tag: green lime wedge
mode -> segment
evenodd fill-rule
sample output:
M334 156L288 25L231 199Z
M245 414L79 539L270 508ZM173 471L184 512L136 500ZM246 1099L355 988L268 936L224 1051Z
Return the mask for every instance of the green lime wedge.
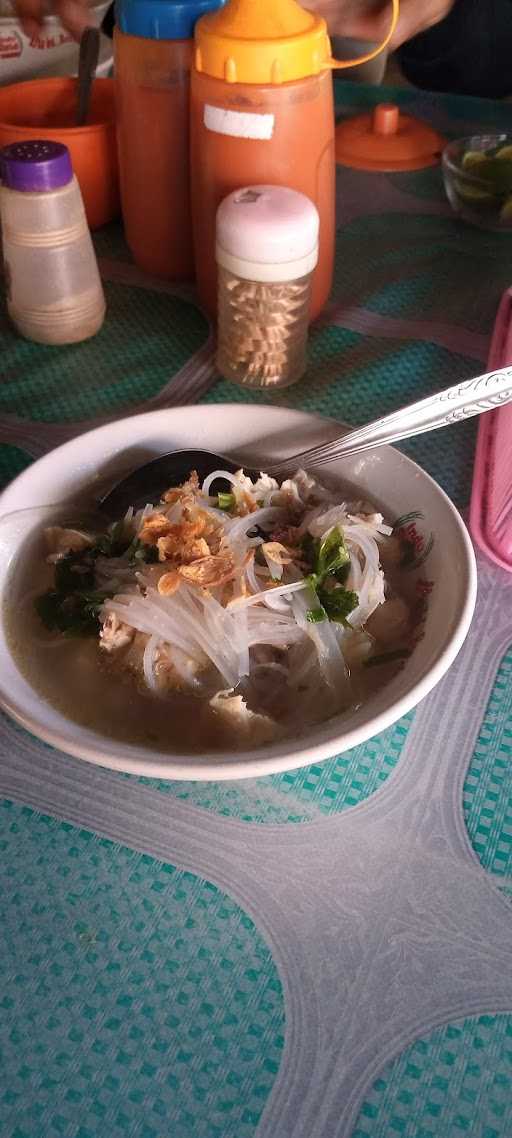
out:
M458 182L456 186L457 193L460 200L469 204L482 205L494 204L496 200L495 195L491 187L487 190L472 186L464 183Z
M462 166L465 169L469 169L473 167L478 166L481 162L485 162L487 159L487 155L485 151L473 151L469 150L463 155Z
M484 161L478 163L478 166L468 173L468 178L475 177L480 184L478 188L485 191L486 187L481 183L486 183L489 191L499 196L506 197L512 193L512 162L502 159L486 157Z

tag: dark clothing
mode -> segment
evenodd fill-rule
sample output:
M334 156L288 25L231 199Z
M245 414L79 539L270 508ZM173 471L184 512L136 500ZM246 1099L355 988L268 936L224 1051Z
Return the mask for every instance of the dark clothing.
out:
M407 80L417 87L429 90L494 98L502 98L512 93L512 0L456 0L452 10L442 22L403 45L397 52L401 68ZM114 5L107 11L103 24L103 31L111 38L114 21Z
M106 13L102 23L102 32L110 38L112 38L114 25L115 21L115 15L114 4L111 4Z
M442 22L411 40L399 49L398 56L403 74L410 83L422 89L493 98L501 98L512 94L512 0L456 0L452 10Z

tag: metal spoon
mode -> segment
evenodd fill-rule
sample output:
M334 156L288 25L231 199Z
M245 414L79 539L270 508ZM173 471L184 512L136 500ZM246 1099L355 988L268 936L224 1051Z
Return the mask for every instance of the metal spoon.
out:
M78 75L78 93L76 119L76 125L81 126L85 125L88 113L91 89L97 68L100 46L100 33L97 27L87 27L83 32L80 39Z
M363 426L348 432L331 441L290 456L276 463L265 461L265 469L269 473L281 476L296 470L298 466L319 467L349 455L404 439L451 424L496 408L512 400L512 367L506 367L460 383ZM133 471L105 494L99 503L101 510L111 517L118 517L131 505L158 501L163 489L184 482L192 469L196 469L201 480L218 467L233 472L243 464L232 453L229 458L204 451L176 451L161 456Z
M169 453L158 457L131 472L105 494L98 502L99 509L111 519L116 519L122 516L131 504L137 509L148 503L158 503L164 489L182 484L192 470L197 470L200 483L212 472L219 468L235 474L242 464L224 456L205 451L195 451L183 450ZM257 478L259 474L244 467L246 473ZM213 485L224 488L226 484L219 481Z

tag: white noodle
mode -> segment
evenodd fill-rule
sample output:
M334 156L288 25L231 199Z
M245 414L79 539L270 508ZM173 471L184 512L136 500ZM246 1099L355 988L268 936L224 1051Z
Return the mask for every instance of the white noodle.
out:
M270 523L277 523L283 516L285 512L282 508L274 507L267 507L257 510L241 518L236 518L232 520L227 528L227 533L230 544L238 540L246 535L246 533L257 526L264 528Z
M271 592L273 597L281 596L299 591L308 588L308 583L303 580L298 581L285 584L276 585L267 590L260 591L248 597L235 600L230 603L230 609L239 609L243 607L252 605L268 599L269 592Z
M182 683L203 692L215 680L233 691L244 677L267 677L268 683L285 680L313 715L328 714L352 701L349 673L345 658L360 665L372 649L372 639L363 631L367 619L384 600L384 575L380 565L378 541L392 532L379 513L363 512L362 505L336 501L302 472L280 487L264 473L254 484L245 474L216 470L204 480L197 503L218 527L221 551L233 554L235 565L234 579L205 591L183 581L176 593L166 596L158 593L153 572L134 572L127 558L98 558L96 566L100 584L119 583L123 591L104 603L100 616L115 614L124 624L148 636L143 655L143 676L150 691L162 693L157 677L158 652L164 652ZM336 526L341 530L350 558L346 586L358 594L358 603L343 626L325 619L317 623L308 619L309 610L318 608L318 597L295 563L282 566L264 554L266 564L256 563L254 553L266 538L250 535L258 527L265 535L292 523L300 536L307 533L322 542ZM136 512L129 508L123 524L138 534L147 516L155 510L164 512L171 525L183 521L183 504L179 500L170 505L148 506ZM210 490L216 479L222 479L232 487L237 507L259 507L241 517L220 510ZM258 662L251 653L258 648L274 648L286 653L284 662ZM197 669L204 671L205 680L195 678Z
M148 640L145 646L143 657L143 669L146 685L154 692L158 692L158 686L155 673L155 664L156 656L160 643L158 637L153 635Z
M227 471L223 470L216 470L205 478L201 488L202 495L208 497L211 485L218 479L221 479L236 487L238 484L236 477Z

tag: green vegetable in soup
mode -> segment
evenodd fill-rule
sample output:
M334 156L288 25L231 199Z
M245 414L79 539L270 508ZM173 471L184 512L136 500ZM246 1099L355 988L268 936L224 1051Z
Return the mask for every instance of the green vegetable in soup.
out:
M315 540L308 534L303 541L303 555L313 569L307 579L319 603L317 607L308 611L307 618L310 622L318 623L325 619L339 623L345 623L348 617L358 604L358 594L344 587L350 568L350 558L342 532L339 527L334 526L322 541Z
M236 499L234 493L223 492L218 493L218 508L224 511L229 511L234 507L236 503Z
M69 636L81 636L98 635L100 628L99 612L104 601L116 592L117 584L114 579L110 590L97 590L96 585L95 563L99 557L110 558L125 557L127 566L136 567L138 563L153 563L158 561L158 550L156 546L144 544L137 539L126 538L124 522L116 522L107 533L96 538L93 545L82 550L68 553L56 562L54 572L54 587L35 600L35 608L42 622L48 630L61 632Z
M37 599L35 603L36 610L45 627L51 631L58 631L70 636L80 636L97 635L100 627L99 612L104 601L110 593L96 591L86 592L78 591L67 593L50 590Z
M348 616L358 605L358 596L356 592L346 589L342 585L338 585L331 589L328 589L320 587L317 593L322 606L326 613L330 621L345 624Z

